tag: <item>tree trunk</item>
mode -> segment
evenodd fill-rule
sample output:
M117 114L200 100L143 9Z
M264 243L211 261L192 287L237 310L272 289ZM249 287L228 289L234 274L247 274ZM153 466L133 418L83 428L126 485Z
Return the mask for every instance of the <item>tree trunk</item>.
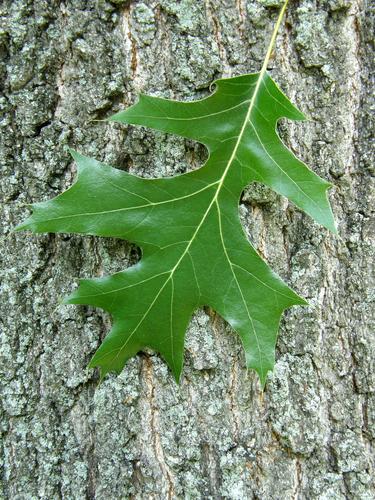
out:
M98 121L134 102L139 92L185 100L208 96L210 84L215 78L259 71L278 11L278 0L152 0L146 1L4 0L0 7L4 24L0 32L2 136L3 249L1 375L1 424L2 446L0 498L8 499L263 499L373 499L375 416L374 339L371 328L371 259L373 255L371 215L375 200L371 185L371 11L362 0L292 1L278 39L270 73L294 103L311 119L304 123L281 122L279 131L287 145L317 173L334 184L330 194L340 237L334 236L263 185L251 185L244 194L239 211L248 236L263 257L311 306L289 308L281 324L275 370L262 394L256 374L246 371L241 343L227 324L210 309L197 311L188 330L182 383L177 387L165 363L153 351L140 353L128 363L120 376L108 376L99 386L97 373L85 367L108 330L110 318L99 309L60 305L60 299L76 286L77 278L99 276L123 269L138 259L138 249L115 240L67 235L12 234L10 230L28 214L27 203L49 199L71 185L76 174L67 146L123 169L148 177L173 175L199 166L205 157L204 148L192 142L137 127L123 127Z

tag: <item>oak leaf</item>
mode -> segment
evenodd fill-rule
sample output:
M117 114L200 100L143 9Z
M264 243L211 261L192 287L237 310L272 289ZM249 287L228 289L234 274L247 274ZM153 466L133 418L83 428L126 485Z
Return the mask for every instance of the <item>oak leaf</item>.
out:
M244 347L247 366L257 371L263 386L268 372L274 367L275 346L280 317L284 309L296 304L306 304L264 262L246 238L239 219L238 204L243 189L253 181L263 183L290 200L319 223L335 232L335 227L326 192L330 185L310 170L289 151L279 138L276 128L277 122L282 116L296 121L304 119L303 114L293 106L264 69L259 73L217 80L214 93L205 99L192 102L180 102L142 95L136 104L112 117L110 121L149 127L192 139L205 145L209 153L208 160L200 169L170 178L146 179L118 170L71 150L78 167L78 179L72 187L51 201L33 204L33 215L16 229L29 229L35 232L58 232L87 234L129 240L142 248L142 257L136 265L108 277L82 280L77 290L64 301L69 304L87 304L104 309L112 315L114 325L90 362L90 367L100 366L102 378L109 371L120 372L128 359L147 346L159 352L170 366L176 380L180 379L182 369L185 332L193 312L205 304L220 314L240 336Z

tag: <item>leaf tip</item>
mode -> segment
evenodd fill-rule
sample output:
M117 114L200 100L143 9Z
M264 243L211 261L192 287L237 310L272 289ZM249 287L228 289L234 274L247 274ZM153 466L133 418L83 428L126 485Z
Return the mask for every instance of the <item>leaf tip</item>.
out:
M265 388L267 382L268 374L271 370L265 370L267 371L260 370L256 370L257 373L259 378L260 386L262 393L264 392Z
M263 363L259 363L251 354L245 350L246 366L247 370L254 370L258 377L261 388L263 391L266 384L269 372L272 372L275 362L274 355L274 351L273 349L272 359L268 360L267 366Z
M23 231L28 229L28 224L26 224L26 221L25 221L12 228L11 227L10 234L12 234L18 232Z
M95 363L94 359L95 357L94 355L89 362L87 366L88 367L86 368L93 369L99 366Z
M81 155L75 150L69 147L68 146L68 151L69 153L76 162L83 156Z
M169 365L174 379L178 386L179 384L180 386L182 371L182 363L178 366L177 367L175 366L177 365L168 363Z
M298 299L296 304L294 305L304 306L308 306L310 305L308 301L307 301L303 298L299 296L298 295Z
M107 369L103 366L99 364L95 361L95 355L94 355L89 362L87 366L88 369L95 369L97 368L99 372L99 386L102 383L109 370Z
M330 231L330 232L336 236L339 236L338 230L334 219L333 216L323 225Z
M61 304L63 305L80 304L77 301L78 298L79 300L78 289L68 295L62 298Z
M34 231L32 217L30 216L22 222L11 229L10 234L12 234L18 232L25 231L27 230Z
M173 376L175 381L177 384L178 385L180 385L181 381L181 376L182 370L178 371L180 372L173 372Z

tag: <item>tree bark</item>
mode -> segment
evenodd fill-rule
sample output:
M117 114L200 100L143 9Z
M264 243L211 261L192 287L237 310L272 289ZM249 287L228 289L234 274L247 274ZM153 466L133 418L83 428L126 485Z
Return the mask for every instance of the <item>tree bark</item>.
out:
M60 305L60 299L77 285L77 278L99 276L124 269L138 258L137 248L110 239L64 235L11 234L11 229L28 214L26 204L51 198L72 184L76 169L67 152L68 146L130 172L149 177L174 175L199 166L205 158L204 148L192 142L137 127L123 127L98 121L134 102L139 92L190 101L209 94L209 85L215 78L259 71L278 11L279 0L152 0L146 1L4 0L0 7L2 25L0 36L2 194L3 198L1 334L1 499L222 499L373 499L375 416L374 312L371 306L374 198L371 156L372 11L363 0L302 0L290 3L269 71L289 97L311 119L304 123L281 122L280 132L287 145L317 173L334 184L330 196L339 230L339 238L329 233L281 197L260 185L251 185L243 195L240 212L245 231L262 256L311 306L288 309L281 324L275 369L263 394L255 373L246 371L240 342L228 325L210 309L198 310L188 329L183 380L178 387L163 361L153 352L138 353L118 377L110 375L99 386L97 373L85 367L108 330L110 318L98 309Z

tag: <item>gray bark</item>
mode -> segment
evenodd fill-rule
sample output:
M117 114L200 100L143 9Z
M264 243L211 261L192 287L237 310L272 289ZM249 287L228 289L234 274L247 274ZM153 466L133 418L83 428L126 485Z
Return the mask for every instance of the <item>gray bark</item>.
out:
M370 219L374 204L370 150L372 127L370 109L372 49L371 8L362 0L301 0L290 5L270 70L278 84L311 120L304 123L282 122L281 135L294 152L335 187L329 192L341 237L331 235L283 199L260 185L250 186L244 194L239 213L251 241L273 268L311 304L308 308L294 307L285 314L281 325L275 370L263 395L255 373L246 372L241 344L226 323L211 310L201 310L193 317L187 336L185 365L181 386L175 384L164 362L154 352L141 353L129 362L120 376L110 376L99 386L97 373L85 366L107 331L110 320L100 309L58 305L61 298L75 286L78 277L99 276L123 269L138 259L137 249L114 240L66 235L11 234L10 230L28 214L25 204L54 197L73 182L76 170L67 152L68 145L83 153L143 176L173 175L198 166L205 157L203 148L189 141L136 127L126 128L95 121L129 105L142 92L181 99L194 99L207 95L210 82L216 78L259 70L277 13L278 0L151 0L147 1L3 0L0 6L2 25L0 33L2 213L1 386L1 498L8 499L167 499L373 499L375 417L374 316L371 306L371 282L374 230Z

